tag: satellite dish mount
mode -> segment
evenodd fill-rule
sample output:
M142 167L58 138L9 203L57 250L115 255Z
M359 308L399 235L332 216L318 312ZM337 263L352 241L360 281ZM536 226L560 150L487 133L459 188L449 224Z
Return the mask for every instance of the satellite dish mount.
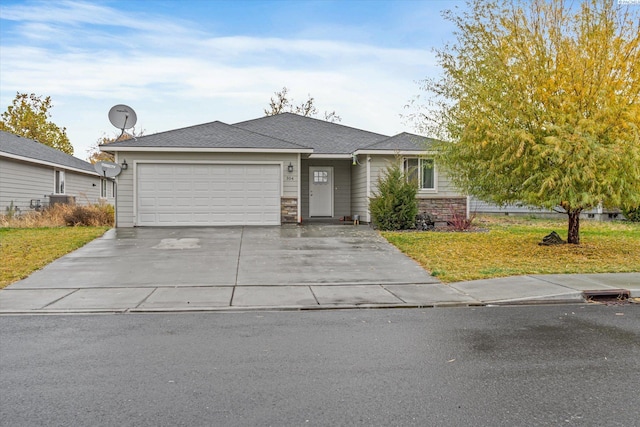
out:
M102 175L105 178L113 178L117 176L121 173L121 166L116 163L110 162L98 162L94 164L94 168L98 174Z
M125 129L129 129L134 127L137 121L137 116L135 112L131 107L122 104L118 104L111 108L108 114L109 119L112 125L119 129L121 129L121 133L116 140L117 141L125 134Z

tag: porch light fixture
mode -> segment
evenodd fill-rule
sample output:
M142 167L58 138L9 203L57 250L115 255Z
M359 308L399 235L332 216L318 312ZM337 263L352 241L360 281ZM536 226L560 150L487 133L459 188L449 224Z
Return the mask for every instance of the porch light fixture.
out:
M121 165L122 170L126 170L128 169L128 165L126 161L126 159L124 159L122 164Z
M288 172L291 173L294 171L294 167L291 162L290 162L287 168Z

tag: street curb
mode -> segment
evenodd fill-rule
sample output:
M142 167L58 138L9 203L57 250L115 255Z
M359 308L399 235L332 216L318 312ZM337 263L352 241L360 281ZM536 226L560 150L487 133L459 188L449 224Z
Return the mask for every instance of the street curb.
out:
M82 314L115 314L138 313L170 313L225 312L266 311L329 311L363 309L404 309L480 307L486 306L486 303L473 303L443 302L441 303L409 304L373 304L371 303L359 304L332 305L328 304L315 306L241 306L207 307L163 308L142 308L120 309L85 309L71 310L67 309L53 310L0 310L0 315L49 315Z

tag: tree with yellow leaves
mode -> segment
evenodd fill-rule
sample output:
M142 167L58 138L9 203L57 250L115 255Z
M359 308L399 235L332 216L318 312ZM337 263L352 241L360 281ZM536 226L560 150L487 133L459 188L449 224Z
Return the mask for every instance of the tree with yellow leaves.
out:
M516 203L562 211L568 215L568 243L580 244L579 219L581 212L599 206L640 205L640 19L639 8L625 7L612 0L587 0L579 4L561 0L499 1L471 0L465 12L458 14L448 11L444 16L457 25L456 42L436 52L444 72L442 78L425 80L423 89L433 96L431 105L422 115L427 129L444 141L440 146L442 163L449 169L453 181L458 187L483 200L502 205Z
M43 144L72 155L74 151L73 147L66 133L66 128L61 128L49 120L51 113L48 111L53 107L50 96L43 98L34 94L21 93L17 93L13 102L1 116L0 125L0 129L12 133L16 135L35 140Z

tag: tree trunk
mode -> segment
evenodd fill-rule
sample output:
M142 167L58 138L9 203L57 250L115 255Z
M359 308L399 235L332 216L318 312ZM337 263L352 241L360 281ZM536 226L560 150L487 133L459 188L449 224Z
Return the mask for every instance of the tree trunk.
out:
M576 244L576 245L580 244L579 227L579 223L581 210L576 210L574 211L568 211L568 230L567 243L572 244Z

